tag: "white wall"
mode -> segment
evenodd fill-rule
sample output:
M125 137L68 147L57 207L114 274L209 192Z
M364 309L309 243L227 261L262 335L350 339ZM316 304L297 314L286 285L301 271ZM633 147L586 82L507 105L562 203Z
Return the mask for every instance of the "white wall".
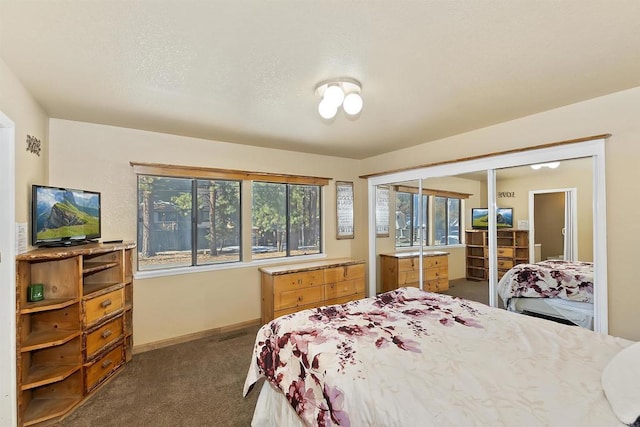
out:
M640 222L637 217L640 210L640 194L637 190L640 175L637 168L640 163L640 87L602 97L523 118L364 160L362 164L362 175L491 153L607 133L613 134L606 144L607 233L608 265L609 333L640 341L640 311L637 307L637 302L640 298L640 288L637 284L637 266L635 237L640 235ZM406 159L413 159L411 164Z
M0 196L3 201L1 220L0 245L2 260L0 266L0 316L0 373L0 425L12 425L16 424L15 367L16 356L15 349L15 274L14 221L27 222L29 213L29 184L37 181L46 183L47 155L47 116L26 90L4 62L0 58L0 154ZM43 149L40 157L25 150L27 133L41 140ZM14 183L15 189L9 188ZM7 175L15 173L14 177Z
M50 125L50 184L58 186L72 186L101 192L103 227L102 234L104 239L136 240L137 196L136 178L129 161L306 175L332 178L324 193L325 199L324 224L326 231L326 252L329 257L358 257L365 260L366 235L364 225L356 228L356 240L335 240L335 180L354 181L357 189L363 186L357 176L358 162L353 160L268 149L115 127L52 119ZM220 327L243 323L260 318L260 277L257 265L251 265L246 267L135 280L134 293L134 345L144 344ZM366 207L363 202L355 205L355 218L366 217ZM356 201L364 201L356 195Z

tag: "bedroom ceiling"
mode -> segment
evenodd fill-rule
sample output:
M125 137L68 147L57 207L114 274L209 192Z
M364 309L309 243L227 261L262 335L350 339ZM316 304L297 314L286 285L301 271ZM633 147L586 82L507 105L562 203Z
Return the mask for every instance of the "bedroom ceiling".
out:
M288 0L160 1L0 0L0 56L51 117L126 127L245 144L360 159L506 121L640 85L640 2L636 0L566 0L562 1L512 0L401 1L395 0L361 2ZM317 113L316 83L343 75L361 81L364 107L358 118L350 119L340 112L332 121L324 121Z

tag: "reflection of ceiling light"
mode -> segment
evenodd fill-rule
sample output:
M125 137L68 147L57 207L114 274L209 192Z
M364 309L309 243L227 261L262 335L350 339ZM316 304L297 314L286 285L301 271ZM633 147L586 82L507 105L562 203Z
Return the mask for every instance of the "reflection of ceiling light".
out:
M531 165L531 168L535 170L537 170L545 167L548 168L554 169L559 167L560 163L559 161L555 161L557 162L544 163Z
M361 112L363 105L363 100L361 94L361 86L358 81L350 78L341 78L324 81L318 84L315 90L317 95L321 96L321 100L318 106L318 113L325 119L332 119L336 114L341 105L346 114L353 116Z

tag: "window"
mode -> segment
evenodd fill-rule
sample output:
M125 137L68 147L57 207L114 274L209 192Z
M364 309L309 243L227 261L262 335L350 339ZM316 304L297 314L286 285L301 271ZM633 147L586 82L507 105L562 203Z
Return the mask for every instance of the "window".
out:
M253 192L252 215L252 252L253 258L275 258L320 253L321 245L321 187L317 185L288 184L264 182L254 182L252 188Z
M461 200L457 198L435 196L434 199L434 245L451 245L461 243L459 225L460 224Z
M299 256L321 253L323 232L321 228L322 186L328 185L328 178L232 170L131 162L138 179L138 271L145 271L216 264L229 264L257 259ZM252 203L241 204L241 188L252 189ZM251 227L242 225L243 209L245 218L251 213Z
M240 181L209 180L138 175L138 270L149 270L240 261Z
M399 247L419 246L421 237L423 244L426 244L428 233L428 196L422 195L422 232L420 233L418 220L419 216L418 210L419 206L419 198L418 194L399 191L396 194L396 246Z
M456 245L462 242L460 231L462 200L468 198L468 194L449 191L423 189L422 198L418 194L418 189L411 186L398 185L394 187L396 198L396 247L429 246L437 246ZM422 199L422 234L419 229L419 199Z

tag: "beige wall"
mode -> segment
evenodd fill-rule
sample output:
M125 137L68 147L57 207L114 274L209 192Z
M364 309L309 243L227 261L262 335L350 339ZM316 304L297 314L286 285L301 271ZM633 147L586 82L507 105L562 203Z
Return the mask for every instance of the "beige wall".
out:
M353 160L268 149L78 122L52 119L50 125L50 183L61 186L70 186L102 192L103 239L136 240L136 177L129 162L146 162L328 177L335 180L354 181L356 192L363 192L366 184L357 178L358 162ZM245 267L136 280L134 298L134 342L139 345L214 328L228 326L260 318L260 292L258 266L250 265ZM329 257L355 257L366 259L366 229L364 225L356 227L356 238L352 240L335 240L335 182L331 181L324 192L325 200L324 224L326 228L326 252ZM362 224L367 215L364 199L360 194L356 194L355 220Z
M15 123L15 165L16 175L15 179L16 189L16 222L28 223L30 212L30 192L31 184L46 184L48 179L48 116L28 92L2 59L0 57L0 110ZM26 150L26 140L28 134L40 140L42 149L39 156Z
M606 164L609 330L611 334L640 341L640 311L637 307L637 302L640 298L640 287L636 285L637 279L634 237L640 234L640 223L637 219L637 213L640 209L640 196L636 189L639 180L638 165L640 161L640 122L637 118L640 112L640 87L606 96L448 138L364 160L361 173L368 174L415 165L457 159L477 155L606 133L613 134L606 144ZM406 159L414 159L410 165Z

